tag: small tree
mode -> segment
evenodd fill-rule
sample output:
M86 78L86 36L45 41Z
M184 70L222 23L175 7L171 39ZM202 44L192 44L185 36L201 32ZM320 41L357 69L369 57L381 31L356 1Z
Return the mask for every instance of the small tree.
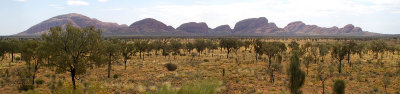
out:
M310 63L315 59L310 55L308 55L304 57L304 62L303 62L306 67L306 75L308 75L308 71L310 66Z
M36 84L35 83L36 74L38 70L40 65L41 65L41 62L39 58L39 52L42 52L39 50L38 50L40 45L39 44L37 41L30 40L24 41L23 42L20 49L21 53L21 59L25 61L28 69L30 72L32 68L31 64L32 62L30 61L33 61L33 67L34 67L31 74L32 80L32 85ZM45 51L46 50L44 50L41 51Z
M390 72L386 72L383 79L382 80L384 86L385 92L385 94L389 94L387 92L387 88L391 83L390 77L391 73Z
M266 43L260 40L261 39L256 39L253 44L254 46L253 45L255 53L256 55L255 54L256 58L256 61L258 61L258 57L260 57L257 55L262 55L263 53L263 49L262 51L263 45Z
M266 42L265 44L264 42L262 49L263 53L267 55L269 63L268 67L272 66L271 65L272 59L273 58L280 53L284 53L282 52L286 51L286 45L284 43L280 42Z
M57 72L62 73L66 71L70 72L73 88L76 89L75 79L77 75L81 75L85 73L87 68L93 65L91 60L95 60L98 58L89 58L92 57L96 57L98 54L91 53L100 50L98 45L102 41L101 34L101 30L97 30L93 27L81 28L83 29L74 27L69 23L66 27L65 31L59 26L50 28L49 34L45 34L42 36L47 46L47 51L51 52L51 57L53 61L49 64L57 68Z
M271 83L274 83L275 79L273 78L275 77L274 73L277 72L279 73L279 71L280 73L283 67L282 66L282 62L281 64L282 60L282 56L280 55L276 56L276 57L274 61L268 71L270 75L270 79Z
M11 54L11 62L9 63L14 62L14 53L19 51L18 47L19 49L20 47L19 48L20 43L16 40L15 39L8 41L7 45L9 45L5 47L7 47L7 52Z
M349 41L351 42L346 43L347 48L346 52L347 50L346 54L347 52L347 60L351 68L351 63L350 58L351 60L351 53L352 55L355 50L357 45L354 41Z
M240 48L239 47L238 40L236 39L221 39L220 42L220 47L225 48L227 51L227 58L229 58L229 54L232 50Z
M302 44L302 48L306 50L308 53L313 45L311 42L306 42L303 46Z
M333 90L335 94L345 94L345 81L341 80L335 80L334 83Z
M126 42L128 41L124 41L120 44L121 48L121 52L124 59L124 69L126 70L127 65L126 67L127 60L131 59L131 56L135 54L137 50L136 50L134 45L130 43Z
M300 49L299 48L299 44L295 41L291 41L288 45L288 47L292 50Z
M322 82L322 87L323 91L322 94L325 94L325 81L332 76L333 76L334 69L333 68L331 65L326 65L326 63L321 63L323 64L318 64L317 71L317 75L318 79Z
M159 52L162 48L162 44L161 46L162 42L160 40L156 40L152 42L151 41L150 45L153 50L155 50L155 54L158 55L158 50Z
M294 94L300 94L303 92L299 89L304 85L305 77L305 75L304 70L303 72L300 68L300 60L297 52L294 52L292 56L291 57L291 61L289 67L287 71L289 78L289 86L288 86L290 90L291 93Z
M171 40L170 43L171 47L174 57L174 59L176 59L176 55L180 54L180 49L182 48L182 44L178 41L176 40Z
M212 43L208 46L210 47L206 47L212 52L212 58L214 55L214 50L217 50L218 48L218 44L216 43Z
M342 44L338 44L334 45L332 49L331 56L338 60L339 64L338 71L339 69L339 73L341 73L341 67L342 61L345 57L347 53L346 49L347 50L348 49L347 46L346 46Z
M0 54L1 60L3 60L5 56L6 52L7 54L8 43L4 41L0 40Z
M252 43L252 41L245 41L244 40L243 45L245 49L245 51L250 48L250 46Z
M385 42L382 40L374 40L376 41L371 41L370 46L370 50L374 52L375 54L375 59L378 59L379 55L379 53L380 53L384 53L385 50L387 46L386 42ZM381 59L383 56L383 54L381 55Z
M191 53L192 50L195 49L195 45L194 47L193 43L189 42L185 44L185 47L189 54L190 53Z
M363 58L363 54L366 50L367 52L366 47L366 43L358 43L354 48L354 53L357 54L358 54L359 58Z
M312 46L310 52L311 50L311 55L313 56L313 60L315 64L317 63L319 54L318 50L318 48L319 50L318 45L314 45Z
M325 58L324 58L329 52L329 48L327 44L319 44L318 46L319 50L319 54L322 59L323 62Z
M168 55L170 60L170 53L173 51L171 50L172 48L169 42L165 40L164 40L161 45L162 49L161 47L162 50L162 54L166 59Z
M122 49L120 45L120 41L116 39L114 39L110 40L104 41L103 45L104 44L105 53L104 53L108 58L107 57L108 65L107 63L108 67L108 76L106 77L110 78L111 76L111 72L112 64L118 60L121 55L120 53L122 52L120 50Z
M200 55L203 51L204 50L206 49L206 44L205 46L206 43L204 39L196 39L194 43L195 50L196 49L199 53L199 57Z
M134 43L135 48L139 51L139 57L143 59L144 61L144 53L146 50L146 48L147 50L149 46L148 42L150 41L142 40L136 40ZM143 57L142 55L143 53Z

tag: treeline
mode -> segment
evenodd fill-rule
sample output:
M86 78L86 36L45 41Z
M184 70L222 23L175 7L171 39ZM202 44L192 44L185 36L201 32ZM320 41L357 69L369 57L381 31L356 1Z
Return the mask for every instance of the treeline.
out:
M176 59L176 56L182 56L185 52L193 57L204 53L208 51L220 50L226 52L226 58L230 58L231 52L236 52L242 48L246 51L254 51L256 62L264 56L268 61L267 68L270 78L270 82L274 83L275 74L283 70L282 63L285 53L289 51L290 57L290 65L287 71L290 79L289 87L291 92L295 94L301 93L300 88L304 83L305 77L308 73L308 69L311 63L325 62L325 58L331 58L337 60L338 65L338 73L342 73L342 69L343 60L347 60L349 65L352 66L351 57L356 55L362 59L364 54L373 53L375 58L379 63L386 56L400 54L400 48L396 45L391 45L382 40L362 41L351 40L341 41L334 43L328 43L308 42L302 45L294 40L287 44L279 41L264 41L260 39L247 39L243 40L235 38L209 39L196 39L193 41L182 41L185 39L159 39L155 40L145 39L123 40L110 38L104 39L101 35L101 31L93 27L77 28L71 25L67 25L65 29L57 27L50 28L49 33L42 35L40 40L0 40L0 54L2 61L9 53L11 58L10 65L14 60L14 53L20 53L20 59L26 62L26 75L21 77L29 78L31 79L21 80L19 87L25 87L28 85L34 85L37 71L42 68L56 68L55 72L60 73L69 72L73 87L75 90L77 76L85 74L88 68L107 66L108 78L110 78L112 65L122 58L126 69L126 64L133 56L138 54L140 59L144 60L147 54L154 53L154 55L160 54L166 58L172 56ZM318 77L324 87L324 83L333 73L331 66L322 65L318 66ZM305 63L306 72L300 69L300 63ZM334 83L339 87L345 83L338 79L338 84ZM328 53L332 57L327 57Z

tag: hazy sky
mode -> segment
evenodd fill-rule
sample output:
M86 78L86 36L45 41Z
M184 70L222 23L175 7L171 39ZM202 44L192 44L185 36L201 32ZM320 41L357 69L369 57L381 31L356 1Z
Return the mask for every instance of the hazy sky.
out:
M365 31L377 32L387 34L400 34L400 0L0 0L0 35L12 35L23 31L36 24L55 16L70 13L78 13L107 22L115 22L121 24L125 24L129 25L134 22L146 18L154 18L176 28L183 23L190 22L206 22L210 28L214 28L220 25L228 24L233 28L235 23L246 18L265 17L271 22L275 23L282 28L292 21L302 21L307 24L328 27L336 26L341 27L350 23L360 27Z

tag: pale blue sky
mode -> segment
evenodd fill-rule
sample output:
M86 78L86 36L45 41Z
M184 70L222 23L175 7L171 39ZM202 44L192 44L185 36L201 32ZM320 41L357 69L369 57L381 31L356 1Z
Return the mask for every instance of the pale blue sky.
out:
M0 0L0 7L0 35L12 35L23 31L36 24L55 16L70 13L78 13L107 22L115 22L121 24L125 24L129 25L134 22L146 18L154 18L176 28L183 23L190 22L206 22L212 28L222 25L227 24L233 28L235 23L246 18L265 17L271 22L275 23L282 28L292 21L302 21L307 24L328 27L336 26L341 27L350 23L360 27L366 31L388 34L400 34L400 0Z

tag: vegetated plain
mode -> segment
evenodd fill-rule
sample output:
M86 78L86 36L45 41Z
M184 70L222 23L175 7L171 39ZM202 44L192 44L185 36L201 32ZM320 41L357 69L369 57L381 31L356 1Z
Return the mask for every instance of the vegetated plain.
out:
M298 87L299 91L306 94L340 92L333 88L335 80L343 80L345 87L345 93L390 93L395 94L400 92L400 54L399 50L400 38L315 38L311 37L297 38L282 38L278 37L270 38L190 38L134 39L102 38L100 33L92 28L75 28L71 27L61 34L62 28L52 28L50 33L42 36L39 40L18 39L3 39L0 43L2 57L0 67L1 76L0 89L2 93L114 93L178 93L182 94L191 93L195 94L216 93L242 94L246 93L277 94L294 93L293 88L291 77L295 77L289 68L298 61L300 74L305 76L298 81L303 80Z

